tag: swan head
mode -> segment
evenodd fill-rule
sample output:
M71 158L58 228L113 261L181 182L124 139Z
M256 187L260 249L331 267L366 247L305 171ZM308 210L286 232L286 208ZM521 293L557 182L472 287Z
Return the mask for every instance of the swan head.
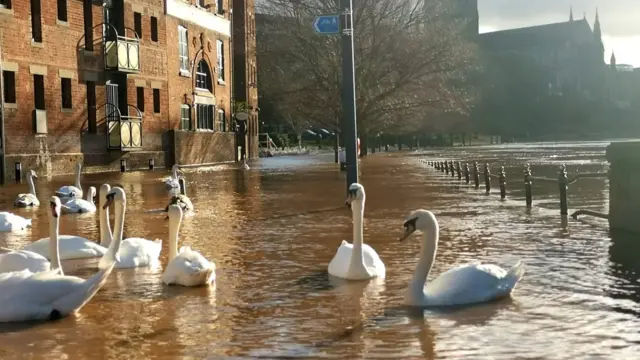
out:
M50 203L51 213L54 218L58 218L60 216L61 210L61 203L60 199L56 196L52 196L50 199Z
M123 189L119 187L114 187L112 190L107 193L106 197L106 201L104 205L103 204L103 209L107 209L109 205L117 201L119 202L126 203L126 197L125 193Z
M106 199L106 195L110 192L111 188L112 187L108 184L104 184L100 186L99 193L101 200Z
M34 170L30 170L29 173L29 174L32 178L37 179L38 177L35 171Z
M91 199L92 200L95 202L96 190L96 188L92 186L90 187L89 188L87 194L87 200Z
M356 201L363 202L365 198L365 192L364 188L361 184L357 183L354 183L349 186L347 194L347 199L345 203L350 209L351 207L352 202Z
M177 204L170 205L168 208L168 214L165 220L176 221L181 220L183 216L183 211L181 207L176 203Z
M437 227L437 222L435 216L432 212L423 209L419 209L412 212L405 220L403 225L404 229L403 235L399 239L400 242L405 240L416 231L425 231L433 227Z

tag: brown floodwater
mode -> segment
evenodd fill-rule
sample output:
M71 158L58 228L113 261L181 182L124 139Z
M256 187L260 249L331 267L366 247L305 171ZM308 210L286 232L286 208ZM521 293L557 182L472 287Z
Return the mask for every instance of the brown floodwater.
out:
M361 161L362 182L367 192L364 241L376 249L387 268L386 280L347 283L327 276L326 267L343 239L351 241L351 213L345 206L345 179L332 162L333 154L266 159L253 163L247 174L227 166L185 171L189 194L196 208L196 216L185 218L180 231L180 244L192 246L217 264L217 286L210 288L166 287L160 282L161 269L114 270L104 288L76 315L54 322L0 325L0 359L167 359L200 358L225 359L289 358L517 359L637 358L640 347L639 242L624 236L610 236L606 221L562 219L559 214L557 183L534 181L534 209L526 211L521 166L529 161L536 176L556 177L558 164L567 164L569 173L606 170L605 143L492 146L377 154ZM397 241L406 214L418 208L433 210L441 224L440 248L431 277L474 259L508 267L522 258L528 271L510 299L460 309L415 311L402 307L402 294L416 265L420 243L417 236L402 244ZM166 266L168 228L163 215L154 211L165 206L170 196L161 181L170 171L157 171L82 175L83 189L106 182L124 187L128 200L125 235L164 239L161 263ZM498 195L474 189L427 166L422 159L446 159L489 162L494 173L501 164L507 167L508 199L500 202ZM33 228L22 233L0 233L0 247L16 248L48 235L46 205L36 210L16 209L12 204L16 194L27 190L26 183L4 187L0 196L2 208L33 219ZM607 212L609 183L602 178L576 182L569 190L569 211L581 208ZM98 239L97 215L63 215L60 232ZM72 183L72 176L37 180L36 187L43 202L60 186ZM88 277L92 270L76 270L72 274Z

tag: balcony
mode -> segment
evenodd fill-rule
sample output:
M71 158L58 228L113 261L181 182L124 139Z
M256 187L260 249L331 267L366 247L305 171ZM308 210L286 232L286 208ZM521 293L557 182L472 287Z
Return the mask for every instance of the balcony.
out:
M110 24L102 24L99 26L104 26L103 43L104 66L106 71L113 71L129 73L140 73L140 56L139 52L140 48L140 39L138 35L133 29L125 28L125 33L130 33L133 37L119 35L116 28Z
M142 149L142 114L138 108L132 105L127 106L133 109L136 115L132 116L126 116L122 114L119 108L114 104L106 103L107 111L106 123L107 127L107 141L109 150L133 151Z

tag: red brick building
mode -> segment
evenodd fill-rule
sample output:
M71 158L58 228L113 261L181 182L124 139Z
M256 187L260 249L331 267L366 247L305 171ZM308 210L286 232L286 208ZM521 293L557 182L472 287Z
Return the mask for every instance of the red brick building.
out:
M229 0L233 2L233 69L234 75L233 90L234 102L237 104L244 104L245 110L249 116L247 122L247 130L245 139L239 139L239 143L244 140L247 147L247 153L250 158L258 158L259 139L258 135L259 127L258 112L259 114L258 99L257 76L256 45L255 6L254 0Z
M118 169L121 159L126 159L128 168L143 168L152 158L157 166L231 161L235 159L234 125L231 120L230 21L227 0L106 0L100 4L90 0L73 1L67 0L0 0L0 47L3 123L2 145L5 179L14 177L14 162L21 162L23 169L32 167L44 175L72 172L75 162L108 170Z

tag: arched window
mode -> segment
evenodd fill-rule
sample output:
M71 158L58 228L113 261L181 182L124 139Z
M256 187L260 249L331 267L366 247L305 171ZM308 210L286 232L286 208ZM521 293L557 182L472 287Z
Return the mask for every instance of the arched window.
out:
M210 70L208 65L204 59L199 61L196 72L196 88L206 90L212 92L212 78Z

